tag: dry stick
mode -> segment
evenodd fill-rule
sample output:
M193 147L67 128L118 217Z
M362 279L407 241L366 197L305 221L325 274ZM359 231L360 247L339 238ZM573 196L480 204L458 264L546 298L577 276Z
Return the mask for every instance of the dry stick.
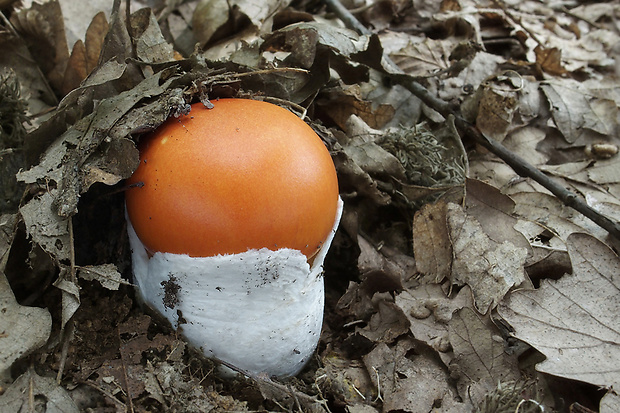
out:
M496 155L512 168L515 172L521 176L530 178L537 182L547 189L565 204L579 212L607 231L618 240L620 240L620 224L603 215L590 206L578 195L567 189L516 154L510 151L499 142L486 137L473 125L454 112L448 103L432 95L427 89L412 78L398 69L399 73L388 73L384 69L384 73L398 83L405 87L425 104L445 117L454 116L456 126L469 137ZM358 27L362 24L337 0L324 0L327 5L341 18L346 25L362 34L370 34L369 30L364 27L358 31ZM387 55L383 60L396 69L396 66Z

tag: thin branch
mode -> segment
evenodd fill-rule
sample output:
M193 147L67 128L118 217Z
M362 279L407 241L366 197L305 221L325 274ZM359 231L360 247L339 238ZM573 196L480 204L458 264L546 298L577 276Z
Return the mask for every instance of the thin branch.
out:
M454 116L456 126L469 137L496 155L512 168L515 172L521 176L530 178L537 182L547 189L566 205L576 210L604 229L616 239L620 240L620 224L612 220L589 206L581 196L567 189L521 157L509 150L497 141L487 138L478 130L476 126L466 121L446 102L432 95L429 91L410 76L404 74L402 70L398 69L398 73L389 73L384 69L384 74L390 77L395 82L405 87L425 104L442 115L446 120L450 115ZM346 25L362 34L369 34L369 30L365 27L361 30L357 30L361 23L337 0L324 0L327 5L341 18ZM382 58L392 67L397 67L387 55ZM358 23L352 23L352 18Z

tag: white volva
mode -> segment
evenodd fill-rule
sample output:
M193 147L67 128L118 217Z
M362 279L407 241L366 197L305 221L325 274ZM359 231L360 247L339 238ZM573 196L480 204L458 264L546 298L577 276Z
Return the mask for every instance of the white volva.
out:
M186 339L190 344L200 349L208 357L215 357L251 373L285 377L297 374L313 354L318 342L322 326L324 302L323 263L339 222L342 211L342 201L339 200L337 216L332 230L310 267L305 256L299 250L285 249L274 251L266 249L248 251L243 253L200 258L183 255L157 252L150 258L129 221L128 228L134 277L140 297L146 304L164 316Z

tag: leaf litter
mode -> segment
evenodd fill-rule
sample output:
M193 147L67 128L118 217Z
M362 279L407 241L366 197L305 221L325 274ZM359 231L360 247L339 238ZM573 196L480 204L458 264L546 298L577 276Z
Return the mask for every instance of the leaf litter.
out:
M461 119L473 123L483 138L500 143L553 178L592 209L616 222L620 219L618 148L617 34L611 18L620 8L616 1L559 7L534 1L497 1L391 2L344 2L366 27L361 35L344 25L356 23L330 0L323 3L178 1L140 2L122 2L77 11L66 1L2 5L0 72L5 85L1 101L0 160L4 205L1 217L0 262L4 317L0 320L0 411L40 407L49 411L313 411L384 412L617 411L620 370L616 318L618 303L618 238L565 204L546 183L510 164L471 136ZM185 344L158 319L134 303L123 211L123 182L137 166L136 140L169 117L187 113L188 103L233 96L260 98L287 105L310 122L328 146L337 169L346 210L325 268L327 304L325 324L316 356L299 376L284 383L264 377L222 377L214 361L204 359ZM555 389L569 384L580 390L570 395Z

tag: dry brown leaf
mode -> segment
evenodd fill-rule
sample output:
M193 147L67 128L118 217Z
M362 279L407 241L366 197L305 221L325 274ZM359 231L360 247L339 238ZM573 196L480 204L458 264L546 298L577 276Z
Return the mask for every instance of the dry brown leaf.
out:
M514 329L514 336L535 348L546 356L546 360L536 366L539 371L596 385L617 388L620 384L620 326L618 320L620 309L620 258L604 244L587 234L577 233L568 236L567 245L574 273L565 275L557 281L544 281L539 289L513 292L499 307L500 314Z
M549 81L541 84L541 88L550 104L553 120L567 142L573 143L579 139L582 134L582 129L587 129L603 135L610 135L618 123L617 118L618 108L615 102L605 98L598 97L577 82L566 79L561 82L555 81Z
M404 314L401 308L391 301L391 297L388 299L382 298L382 294L378 293L373 297L373 301L376 301L376 313L372 315L367 326L356 330L363 336L373 342L388 343L392 343L400 336L409 331L409 320Z
M84 42L80 39L74 44L64 75L61 92L64 95L77 88L81 83L91 72L97 65L104 41L106 35L109 27L104 13L100 11L93 19L86 32Z
M330 353L321 358L323 366L317 371L315 381L322 392L332 394L340 401L350 405L366 402L373 400L377 397L376 388L372 383L364 365L359 360L350 360L346 358L342 358L335 354Z
M66 38L62 11L59 2L56 0L43 3L32 2L29 8L20 10L11 16L11 21L21 35L25 38L32 55L54 89L60 90L69 56L69 51Z
M427 283L440 283L451 274L452 252L449 238L446 215L447 211L447 204L442 201L432 204L425 204L420 210L415 213L413 223L413 249L417 270L422 274L421 281Z
M513 90L505 90L494 85L493 83L485 82L482 89L476 122L477 128L487 137L502 143L506 135L510 126L511 126L514 113L518 106L518 102L517 93Z
M410 321L410 330L416 339L424 342L438 353L443 362L448 366L453 357L449 352L451 348L448 332L448 326L455 313L462 308L473 304L471 290L466 287L460 290L456 297L449 298L439 284L426 284L413 289L406 290L396 296L395 302L403 311Z
M458 384L459 394L465 399L471 400L474 405L478 405L486 394L496 387L497 383L515 381L520 378L517 357L508 355L505 351L505 343L498 331L489 320L488 316L483 317L470 308L466 307L458 311L448 323L449 337L454 353L454 358L450 366L452 371L458 378Z
M417 413L430 412L434 406L446 404L450 405L456 398L452 388L448 385L448 374L443 366L434 358L432 353L416 347L414 341L410 339L402 339L395 346L390 347L383 343L379 344L368 354L363 357L370 379L380 392L379 396L383 402L383 412L397 411Z
M562 50L554 47L550 48L546 48L539 46L535 47L536 61L541 67L544 71L552 75L560 76L566 74L567 70L563 67L562 62Z

